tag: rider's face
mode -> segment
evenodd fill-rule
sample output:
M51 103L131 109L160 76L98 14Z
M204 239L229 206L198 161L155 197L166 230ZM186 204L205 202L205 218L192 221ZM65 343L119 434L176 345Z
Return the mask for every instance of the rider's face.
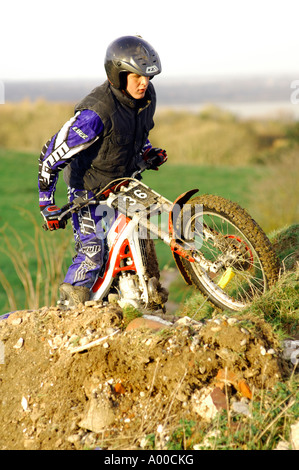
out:
M134 73L129 73L127 76L127 87L126 91L134 98L136 99L140 99L144 97L149 83L149 77L141 76Z

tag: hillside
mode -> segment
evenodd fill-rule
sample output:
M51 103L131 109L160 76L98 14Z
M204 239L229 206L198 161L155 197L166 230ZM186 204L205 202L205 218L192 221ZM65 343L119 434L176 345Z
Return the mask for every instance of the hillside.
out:
M273 243L282 261L282 275L276 286L248 310L237 316L214 311L211 317L191 319L192 311L187 318L164 314L148 319L137 312L90 302L76 310L61 311L56 307L45 307L28 311L17 311L0 322L0 338L4 354L0 370L0 449L69 449L140 450L149 449L244 449L255 450L281 448L299 448L298 435L298 377L294 363L294 350L288 351L298 337L298 287L299 273L298 266L299 226L293 226L276 234Z

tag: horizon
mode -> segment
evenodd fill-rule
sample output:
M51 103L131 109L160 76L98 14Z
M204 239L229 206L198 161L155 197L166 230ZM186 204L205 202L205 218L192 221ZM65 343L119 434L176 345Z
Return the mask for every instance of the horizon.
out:
M283 74L275 77L269 77L265 75L236 77L201 77L199 81L191 77L169 81L160 81L156 79L154 83L157 95L157 112L171 109L177 111L200 112L207 106L212 105L229 112L239 118L256 118L282 117L299 121L299 80L294 80L292 76ZM39 100L50 102L61 102L73 104L79 101L94 88L102 83L106 78L98 79L89 78L77 80L73 79L41 80L14 80L4 83L2 89L2 98L0 95L0 104L11 103L20 103L26 101L35 102Z
M287 79L294 80L299 79L299 72L298 71L288 71L267 73L259 71L254 72L224 73L207 74L201 73L191 75L189 74L176 76L172 75L167 76L162 72L161 74L154 77L154 83L159 82L163 82L163 84L174 83L176 84L184 82L188 83L196 81L196 83L205 82L203 83L224 80L239 80L241 81L253 79L260 80L272 80ZM104 71L103 73L96 76L89 75L78 77L73 76L55 77L27 77L15 78L17 77L3 78L0 75L0 82L5 84L5 82L10 83L16 83L37 82L41 83L46 82L80 82L93 81L97 80L101 83L107 79Z
M282 74L275 76L261 75L241 76L229 76L197 77L180 77L175 80L159 80L159 76L152 80L156 90L162 100L179 102L201 102L206 99L210 99L234 101L250 100L261 101L265 100L278 101L290 100L293 89L298 87L299 80L295 80L293 76L286 74ZM26 97L33 99L44 97L49 100L68 99L72 100L86 94L95 87L101 85L107 77L98 78L74 79L59 78L61 79L9 80L0 82L5 101L16 101Z

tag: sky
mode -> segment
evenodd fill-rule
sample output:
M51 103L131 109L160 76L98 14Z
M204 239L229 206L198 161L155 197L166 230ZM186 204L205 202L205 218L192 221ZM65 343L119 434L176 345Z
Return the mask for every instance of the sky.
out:
M0 10L0 81L13 80L92 79L105 76L104 67L105 52L109 43L120 36L138 34L152 44L159 54L162 64L161 80L170 80L183 77L195 78L204 77L263 75L271 76L285 74L290 75L294 79L299 78L298 62L299 52L298 30L299 14L299 0L163 0L132 1L118 0L52 0L48 2L32 0L4 0Z

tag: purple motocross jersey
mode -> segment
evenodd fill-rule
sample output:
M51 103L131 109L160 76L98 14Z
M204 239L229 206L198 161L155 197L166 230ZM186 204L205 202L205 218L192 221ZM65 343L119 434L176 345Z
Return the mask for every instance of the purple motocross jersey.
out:
M93 110L83 110L78 112L67 122L64 125L59 132L52 137L43 147L40 157L38 182L39 192L39 202L40 206L50 205L54 203L54 195L58 178L59 172L69 164L75 158L81 158L80 152L86 149L98 140L104 128L103 124L99 116ZM146 149L151 147L151 142L147 140L142 152Z
M39 202L42 206L54 203L54 195L58 178L59 171L67 165L77 156L80 158L77 154L91 145L98 139L103 129L103 124L100 118L94 111L88 110L78 111L68 122L66 122L59 132L52 137L45 145L42 150L40 158L38 186L39 188Z

